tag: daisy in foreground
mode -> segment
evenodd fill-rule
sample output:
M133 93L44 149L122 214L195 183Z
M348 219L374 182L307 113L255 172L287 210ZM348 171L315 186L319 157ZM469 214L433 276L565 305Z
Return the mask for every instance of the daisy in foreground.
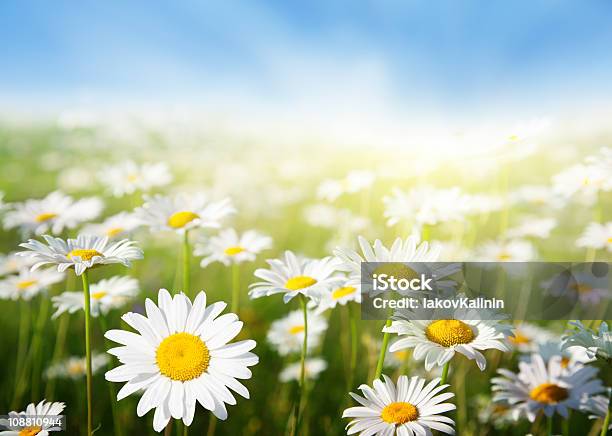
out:
M61 414L65 407L65 404L60 402L47 402L43 400L37 404L32 403L28 405L25 411L19 412L12 411L8 413L9 418L25 418L29 416L46 417L51 418ZM49 436L51 431L59 431L60 427L54 424L48 425L28 427L11 426L8 419L0 419L0 427L8 428L10 430L4 431L0 431L0 435L5 436Z
M397 387L390 378L383 375L384 382L377 379L373 383L374 389L367 385L363 385L359 387L364 396L349 393L361 406L347 408L343 413L342 418L354 418L347 426L347 434L398 436L431 435L433 429L448 434L454 435L454 420L441 414L456 409L455 404L443 402L455 396L451 392L441 393L448 385L444 384L439 385L441 379L437 378L425 385L426 380L415 376L410 379L406 376L399 376Z
M107 264L120 263L127 267L131 265L130 261L143 258L142 250L134 246L135 242L126 239L109 244L109 238L86 235L80 235L75 239L64 240L60 238L55 238L44 234L46 245L37 240L31 239L26 243L19 244L27 251L20 252L19 255L31 257L37 262L32 267L33 271L43 265L52 264L57 265L58 271L62 272L69 268L74 267L76 275L80 275L88 269L100 264Z
M219 316L227 305L222 301L206 306L206 293L202 291L196 297L193 303L183 294L177 294L172 298L167 290L160 289L158 295L158 305L148 298L145 303L146 316L129 312L121 318L139 333L120 330L108 330L104 337L122 345L107 351L117 357L122 365L106 372L106 380L113 382L127 382L118 393L116 399L120 400L140 390L145 390L137 405L137 415L142 416L154 408L153 427L155 431L162 431L171 418L182 419L185 425L191 425L195 413L196 401L223 421L228 417L225 404L236 405L236 401L229 389L249 399L249 391L237 379L250 379L252 374L248 367L258 363L258 357L250 352L257 344L252 340L245 340L230 344L227 343L238 335L243 324L234 313Z
M194 253L197 256L204 256L200 264L203 268L216 261L220 262L225 265L236 264L254 261L258 253L271 247L273 241L270 237L262 235L255 231L251 230L240 235L233 229L227 229L222 231L216 236L202 242L196 243Z
M453 358L456 352L462 354L471 360L475 360L481 372L486 368L486 360L481 351L493 348L507 353L511 348L508 342L512 327L499 321L500 314L489 310L442 309L433 311L422 311L429 313L407 312L397 312L391 326L385 327L382 331L397 334L401 337L388 348L392 352L414 347L413 357L417 360L425 359L425 367L428 371L435 366L444 366Z
M218 228L222 219L234 213L235 209L229 197L217 202L209 202L204 194L199 193L194 195L182 194L171 197L156 195L152 197L146 196L144 205L136 209L135 213L138 218L153 231L166 230L174 231L181 234L191 229L200 227L207 228Z
M317 302L338 283L343 279L332 274L336 271L336 263L335 259L328 257L319 260L299 258L292 251L286 251L283 259L275 259L267 261L271 269L257 269L253 275L263 280L250 285L249 295L252 299L281 293L286 304L294 297L301 294Z
M115 276L108 279L104 279L96 283L91 284L90 289L90 301L91 315L96 318L99 314L106 315L112 309L120 307L138 294L139 289L139 285L136 279L124 276ZM54 319L65 312L74 313L80 310L84 310L84 301L82 292L65 292L57 296L52 297L53 305L56 310L53 317Z
M564 370L561 356L555 356L546 363L540 355L533 354L529 363L524 361L519 362L519 374L503 369L497 371L503 376L492 379L493 400L511 405L511 412L513 419L517 420L524 416L532 423L540 411L550 418L556 413L567 419L569 409L579 410L585 398L590 398L602 392L604 388L601 381L595 377L598 370L591 366L574 366Z

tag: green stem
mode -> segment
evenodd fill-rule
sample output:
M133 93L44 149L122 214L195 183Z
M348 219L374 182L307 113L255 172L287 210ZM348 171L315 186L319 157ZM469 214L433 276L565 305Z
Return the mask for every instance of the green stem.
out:
M441 385L446 383L448 376L449 369L450 365L450 360L444 365L443 369L440 384Z
M189 428L189 426L185 425L184 424L183 431L183 436L188 436Z
M349 312L349 317L351 341L350 368L348 382L348 388L349 392L352 387L353 382L355 374L357 360L358 348L357 320L356 309L351 302L347 303L347 308Z
M85 319L85 335L86 357L87 385L87 423L88 435L91 436L93 428L92 413L92 372L91 349L91 326L90 293L88 276L88 272L86 269L82 274L82 280L84 297Z
M114 430L114 434L118 436L122 436L122 427L119 418L119 414L117 409L118 405L116 391L114 383L108 382L110 400L112 408L112 413ZM108 329L105 317L101 312L99 318L101 330L103 335ZM107 349L111 348L113 345L109 340L105 339L105 342ZM109 370L113 368L112 362L110 360L107 366Z
M185 230L184 234L183 245L183 292L188 295L192 295L190 293L190 252L189 241L188 230Z
M35 329L35 334L33 344L33 354L34 352L32 371L32 401L34 402L38 401L41 377L42 355L42 345L43 331L47 318L50 300L50 295L42 295L39 312Z
M64 349L65 344L68 330L69 322L69 314L65 314L60 317L51 363L54 364L59 362L61 356ZM48 380L47 387L45 393L45 398L52 400L54 398L55 388L55 384L56 378L54 377Z
M232 295L231 308L231 312L237 314L239 309L240 287L240 271L238 263L232 263Z
M209 416L209 421L207 431L207 436L214 436L216 428L217 419L215 415L211 414Z
M568 410L568 414L567 418L562 421L562 435L565 436L570 436L570 424L571 414L571 410Z
M606 436L608 431L608 428L610 424L611 418L611 411L609 406L607 413L603 422L603 425L601 431L600 436Z
M548 417L547 418L547 436L552 436L553 434L553 417L552 415Z
M21 379L21 374L24 364L24 360L28 346L28 335L30 327L30 323L29 304L24 300L20 298L19 305L20 319L19 334L17 348L17 354L15 374L15 381L13 401L13 409L18 407L19 398L19 393L21 390L19 383Z
M375 372L374 379L375 380L379 379L382 373L383 366L388 345L390 334L386 332L383 335L383 340ZM390 327L392 323L392 319L388 319L385 324L385 327Z
M304 336L301 354L300 365L300 379L296 398L295 417L295 424L293 427L293 436L298 435L302 417L302 405L305 388L305 361L307 353L308 320L307 305L306 297L301 293L299 297L303 313L304 325Z

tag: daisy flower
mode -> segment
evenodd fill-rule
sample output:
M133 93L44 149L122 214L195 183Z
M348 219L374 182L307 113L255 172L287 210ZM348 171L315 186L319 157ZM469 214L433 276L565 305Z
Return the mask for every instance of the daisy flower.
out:
M580 346L586 349L588 356L592 358L596 357L606 360L612 360L612 334L609 330L606 322L602 322L599 327L598 332L585 327L580 321L569 322L578 329L567 332L570 333L563 337L563 348L574 346Z
M86 235L80 235L75 239L64 240L60 238L55 238L48 235L43 235L47 245L33 239L19 245L28 250L19 253L19 255L31 257L37 262L31 268L36 269L44 265L50 264L57 265L58 271L62 272L69 268L74 267L76 275L80 275L87 269L99 265L120 263L127 267L131 265L130 261L143 258L142 250L134 246L135 242L126 239L109 244L109 238Z
M532 244L528 241L520 239L513 239L506 241L490 241L486 243L477 250L477 256L484 262L524 262L532 260L535 256L535 250Z
M556 336L550 331L536 325L525 322L513 327L513 333L508 339L513 346L517 348L520 353L528 353L537 352L540 344L547 342L554 341Z
M110 330L105 333L106 338L122 345L107 351L117 357L122 364L106 373L105 379L112 382L127 382L118 393L116 399L120 400L137 391L145 390L137 405L137 416L143 416L154 408L153 429L159 432L163 430L171 418L182 419L185 425L191 425L195 413L196 401L223 421L228 417L225 404L236 405L236 400L229 389L249 399L249 390L237 379L250 379L252 374L248 367L258 363L258 357L249 351L257 344L252 340L245 340L230 344L227 343L238 335L243 324L234 313L218 316L227 305L222 301L207 306L206 293L202 291L196 297L193 303L182 293L171 296L167 290L160 289L158 295L158 304L147 298L145 304L146 316L129 312L121 317L139 333L120 330Z
M237 264L245 262L252 262L260 252L271 247L273 241L270 237L262 235L255 231L251 230L240 235L233 229L225 229L217 235L195 244L194 255L199 256L204 256L200 264L203 268L216 261L220 262L228 267L231 264Z
M65 404L61 402L47 402L43 400L37 404L31 403L26 407L25 411L19 412L12 411L8 413L9 418L19 419L29 417L27 416L47 417L51 418L61 414L65 407ZM55 425L48 425L28 427L10 426L8 419L0 419L0 426L7 428L8 430L0 432L4 436L27 436L31 435L42 436L49 436L50 432L60 430L59 426Z
M69 378L75 380L86 377L86 357L71 356L71 357L50 366L45 372L45 376L48 378ZM101 353L93 353L92 358L92 374L96 373L110 361L109 356Z
M58 191L51 193L42 199L31 199L24 202L11 204L11 210L4 216L4 229L10 229L18 227L23 235L40 235L46 233L59 234L66 228L71 229L84 222L97 218L103 209L103 204L101 200L95 197L85 198L77 201Z
M565 271L551 278L541 282L541 286L548 294L558 297L565 297L570 299L570 301L579 301L581 305L589 306L593 306L611 298L611 294L609 288L609 277L605 276L600 277L596 276L590 271L591 265L582 270Z
M605 249L609 252L612 252L612 222L609 222L602 224L594 222L588 225L586 229L577 241L577 245L584 248Z
M405 376L399 376L397 387L390 378L383 374L383 381L376 379L373 384L373 388L367 385L359 386L364 396L349 393L361 406L351 407L343 411L342 418L354 418L347 426L347 434L399 436L431 435L433 430L448 434L454 435L454 420L441 414L456 409L454 404L443 402L455 396L451 392L440 393L450 385L444 384L439 386L440 378L436 378L425 385L426 379L415 376L409 379Z
M305 375L306 379L316 380L321 372L323 372L327 367L327 362L320 358L309 358L305 360ZM301 362L296 362L285 367L279 374L279 379L281 382L298 381L300 380Z
M317 189L317 198L323 200L330 202L334 201L344 193L344 186L340 180L335 180L329 179L321 182Z
M475 360L480 370L484 370L486 366L486 360L481 351L489 349L496 349L506 353L511 349L507 340L511 330L511 326L500 322L501 314L490 310L442 309L397 312L391 325L383 328L383 332L397 334L401 337L388 348L392 352L414 347L413 356L415 360L424 360L425 367L428 371L435 366L443 366L453 358L455 353L459 353L471 360Z
M173 197L169 197L158 195L151 197L145 195L145 203L135 211L136 216L153 231L167 230L182 233L194 228L219 228L221 220L235 212L234 208L229 197L217 202L209 202L203 193L193 194L179 194Z
M612 189L612 184L609 183L610 176L609 172L601 166L593 164L581 163L570 167L553 177L553 188L554 192L567 198L579 193L585 194L588 198L594 199L594 195L601 190L605 191Z
M588 398L583 399L583 403L580 409L585 412L590 413L589 419L605 419L610 409L610 388L608 388L608 395L598 395ZM612 422L608 425L608 430L612 430Z
M563 198L554 192L550 186L546 185L524 185L509 194L509 199L512 204L526 204L531 206L542 207L560 208L565 202Z
M557 220L554 218L542 218L535 216L525 216L517 226L507 230L507 236L510 238L521 238L525 237L544 238L548 238L551 231L557 226Z
M90 224L84 227L81 233L94 235L102 237L107 236L112 239L117 239L125 237L139 227L143 223L133 213L121 212L107 218L102 223L96 224Z
M519 363L519 373L517 374L505 369L498 369L498 373L503 377L496 377L492 379L493 401L506 403L511 406L512 419L517 420L524 416L532 423L541 411L549 418L556 413L567 419L569 409L579 410L583 397L591 397L603 391L603 386L600 380L595 377L598 371L594 366L576 366L564 372L561 362L561 356L555 356L547 362L538 354L533 354L529 363L524 361Z
M118 164L106 167L99 175L99 179L109 190L115 197L119 197L139 191L146 192L154 188L168 185L172 180L172 176L166 163L144 163L139 165L131 161L125 161Z
M249 297L256 298L282 293L284 302L288 303L291 299L300 294L317 301L327 292L335 286L341 279L334 275L336 268L336 263L333 258L327 257L319 260L298 258L292 251L286 251L283 259L274 259L266 261L270 265L270 269L257 269L253 275L263 280L250 285Z
M538 344L538 345L536 354L540 355L546 363L553 358L560 357L560 364L564 372L565 371L571 371L576 366L582 366L595 360L594 358L589 357L584 347L574 346L563 348L561 341L549 341ZM520 359L529 362L533 354L523 354Z
M344 232L349 234L366 230L371 224L369 219L356 215L348 209L341 209L330 205L322 204L315 204L308 207L304 210L304 217L307 223L312 226L333 229L343 229Z
M118 308L137 295L139 291L139 285L136 279L124 276L115 276L90 285L90 305L91 315L96 317L100 314L105 315L112 309ZM57 296L52 297L53 305L56 310L52 318L55 318L66 312L71 314L84 309L83 292L65 292Z
M301 310L291 311L285 318L274 321L271 325L267 335L267 340L278 352L282 356L301 351L303 343L305 328L303 314ZM307 339L308 349L310 350L318 346L323 332L327 330L328 325L325 318L313 312L308 312L308 335Z
M18 273L22 270L27 268L29 269L35 262L32 258L20 256L17 252L13 252L5 255L0 254L0 276Z
M28 301L41 292L47 290L50 286L63 280L66 275L53 269L48 269L32 271L28 268L24 268L16 275L7 276L2 280L0 280L0 298L13 300L22 299Z
M397 188L393 189L391 196L385 196L383 200L385 207L384 216L387 220L387 225L392 226L402 221L414 222L418 225L426 224L435 225L439 223L457 220L462 220L467 210L467 199L458 188L440 189L427 186L415 188L406 193Z
M314 304L316 307L315 312L319 314L334 308L339 304L343 306L352 301L360 304L362 299L357 287L348 284L346 278L342 277L343 281L322 296L318 304Z

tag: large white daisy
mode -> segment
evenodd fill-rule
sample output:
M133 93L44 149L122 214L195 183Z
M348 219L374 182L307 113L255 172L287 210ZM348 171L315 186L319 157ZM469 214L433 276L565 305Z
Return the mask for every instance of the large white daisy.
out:
M563 337L563 348L574 346L579 346L585 348L589 357L603 359L608 361L612 360L612 335L606 322L601 322L598 331L587 328L579 321L569 323L577 328L569 331L567 335Z
M476 362L481 372L486 366L486 360L481 351L489 349L496 349L507 353L511 348L507 340L513 327L500 322L501 314L488 310L444 309L435 310L401 311L396 312L391 326L383 328L383 332L399 334L400 338L391 345L388 351L392 352L408 348L414 348L413 357L417 360L424 360L426 371L436 366L443 366L452 359L457 352Z
M505 369L498 369L498 373L503 377L496 377L492 379L493 400L510 404L512 417L517 420L524 416L530 421L534 421L538 413L542 412L548 417L552 416L555 412L567 419L569 409L579 410L583 399L591 397L603 391L603 386L600 380L595 377L598 371L594 366L576 366L565 371L561 363L561 356L555 356L546 363L540 355L534 353L529 362L519 362L519 373L517 374Z
M270 248L272 244L272 238L262 235L255 231L251 230L240 235L233 229L225 229L215 236L203 240L195 244L194 255L199 256L204 256L200 263L203 268L216 261L220 262L227 266L231 264L238 264L244 262L250 262L255 260L257 254L266 249Z
M53 269L48 269L32 271L28 268L24 268L16 275L7 276L0 281L0 298L15 300L20 299L29 300L40 293L47 290L50 286L63 280L66 275Z
M107 236L112 239L119 239L127 236L142 224L141 220L132 213L126 212L121 212L105 219L102 223L96 224L90 224L84 227L81 233L94 235L102 237Z
M196 401L224 421L227 417L226 403L232 405L237 403L229 389L249 399L249 391L237 379L250 379L252 374L248 367L258 363L258 357L249 351L257 344L251 339L228 344L238 334L243 324L234 313L218 316L227 306L223 301L206 306L206 293L202 291L196 297L193 303L182 293L171 297L167 290L159 289L157 306L150 298L145 301L146 316L129 312L121 318L139 333L120 330L108 330L104 337L122 345L107 351L117 357L122 365L106 372L106 380L113 382L127 382L116 396L120 400L137 391L145 390L137 406L137 416L142 416L154 408L153 427L157 432L162 431L171 418L182 419L185 425L191 425L195 413Z
M43 400L37 404L31 402L24 411L18 412L12 411L7 415L11 418L25 418L34 416L42 418L46 417L51 418L61 414L65 407L65 404L61 402L47 402ZM49 436L50 432L55 431L60 431L60 426L51 424L39 426L23 427L10 426L8 419L0 419L0 425L10 430L0 432L1 436Z
M376 379L373 383L373 388L367 385L360 385L363 396L352 393L349 394L361 405L344 410L342 418L354 418L347 426L347 434L395 436L431 436L433 429L448 434L454 435L454 421L450 418L441 414L456 409L455 404L443 402L455 396L451 392L440 393L450 385L440 385L440 378L434 379L427 384L425 379L415 376L409 379L405 376L399 376L397 387L390 378L383 375L384 382Z
M23 235L40 235L46 233L59 234L66 228L71 229L84 222L92 220L98 217L104 206L102 201L95 197L86 198L75 201L70 197L58 191L48 194L44 199L31 199L24 202L11 204L11 210L4 216L4 229L10 229L18 227Z
M91 268L96 265L120 263L127 267L131 265L130 261L143 258L142 250L134 246L135 242L125 239L117 242L109 243L109 238L89 235L80 235L75 239L64 240L60 238L55 238L48 235L43 236L48 245L32 239L19 245L27 250L18 254L31 257L37 262L31 268L36 269L43 265L52 264L57 265L58 271L62 272L69 268L74 267L76 274L81 275L87 268Z
M291 251L286 251L283 259L274 259L266 261L270 265L270 269L257 269L253 275L263 280L250 285L249 295L252 299L282 293L285 304L296 296L302 294L318 302L322 296L336 285L342 279L334 274L337 262L331 256L319 260L299 258Z
M271 325L267 335L267 340L278 352L282 356L292 353L297 353L301 351L303 344L305 328L303 314L302 310L291 311L285 318L274 321ZM307 341L308 351L318 346L323 332L327 330L328 325L325 318L313 312L308 312L308 334Z
M90 285L90 308L92 317L97 317L100 313L104 315L108 313L109 310L117 308L123 305L138 294L139 290L139 285L136 279L124 276L115 276L110 278L101 280ZM57 296L52 297L53 305L56 310L53 316L54 319L65 312L74 313L80 310L84 310L84 301L82 292L65 292Z
M179 194L173 197L169 197L158 195L150 197L146 196L144 205L136 209L136 216L142 220L143 224L149 226L153 231L166 230L174 231L181 233L197 227L210 228L218 228L222 219L234 213L235 209L229 198L214 202L209 202L203 193L196 194Z
M172 176L167 165L163 162L157 163L144 163L140 165L128 160L105 168L99 173L99 179L109 190L116 197L120 197L127 194L131 194L137 191L146 192L153 188L168 185L172 180Z

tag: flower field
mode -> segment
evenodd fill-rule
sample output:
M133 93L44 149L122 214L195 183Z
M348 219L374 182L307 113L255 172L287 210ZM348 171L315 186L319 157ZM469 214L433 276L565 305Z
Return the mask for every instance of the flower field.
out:
M0 331L0 415L65 416L66 434L126 435L435 435L605 435L610 424L609 402L612 379L612 339L607 320L519 321L499 318L373 321L361 319L360 262L478 261L505 262L612 261L612 153L604 134L537 121L447 137L444 152L434 146L405 148L329 144L322 140L287 141L272 134L266 137L172 116L153 118L91 118L73 115L51 120L0 124ZM576 288L580 304L604 308L610 305L611 289L580 282ZM47 435L51 426L14 426L4 435Z

